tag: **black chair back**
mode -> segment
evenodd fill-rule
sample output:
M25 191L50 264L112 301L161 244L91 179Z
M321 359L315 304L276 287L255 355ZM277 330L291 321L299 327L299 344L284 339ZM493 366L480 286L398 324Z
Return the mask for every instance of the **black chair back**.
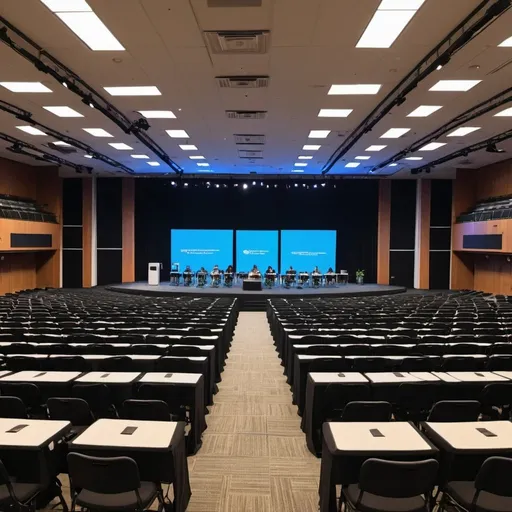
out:
M479 402L484 406L498 406L496 407L509 406L512 404L512 383L492 383L485 386L481 392L479 398Z
M485 492L504 497L512 497L512 487L510 484L512 477L512 459L504 457L494 456L485 460L478 473L475 480L475 487L477 491L473 503L478 504L478 497L481 492Z
M52 357L41 361L41 369L45 370L56 371L75 371L84 372L92 370L92 366L91 362L87 360L80 356L64 356L62 357Z
M308 371L311 373L316 372L340 372L348 369L349 365L347 360L343 358L331 358L327 357L320 359L313 360L309 365Z
M197 357L205 356L205 351L198 347L188 346L182 346L178 347L172 346L168 351L168 355L173 356Z
M381 401L354 401L348 403L345 407L341 416L340 421L347 422L383 422L391 420L392 412L392 406L389 402Z
M480 404L478 401L470 400L448 400L444 401L440 401L434 404L428 416L427 421L432 422L454 422L477 421L480 414Z
M19 397L11 396L0 396L0 418L14 418L27 419L28 415L27 410L23 402Z
M96 418L115 417L116 415L115 408L113 405L109 388L105 384L83 383L78 383L73 385L72 390L72 397L76 398L80 398L86 402Z
M134 371L135 366L134 362L130 357L124 356L114 356L103 359L98 362L98 367L99 371L112 372L127 372Z
M496 355L488 358L487 371L512 371L512 355Z
M88 404L85 400L78 398L59 398L53 397L47 399L47 404L50 420L65 420L70 421L73 426L87 426L92 424L95 420Z
M6 358L6 363L7 369L13 372L26 371L36 371L41 369L41 359L33 357L25 356L14 356Z
M137 420L160 421L171 421L171 416L168 404L161 400L146 400L130 399L123 402L122 414L123 418L128 419Z
M361 491L359 502L363 493L367 492L378 496L390 498L409 498L423 495L430 496L434 486L438 471L439 466L437 461L433 459L411 462L404 462L390 461L378 459L369 459L362 464L359 479L359 486Z
M162 401L166 403L172 416L176 417L176 421L186 421L186 404L181 391L179 387L171 384L160 385L156 384L142 384L137 391L137 398L141 400L158 401Z

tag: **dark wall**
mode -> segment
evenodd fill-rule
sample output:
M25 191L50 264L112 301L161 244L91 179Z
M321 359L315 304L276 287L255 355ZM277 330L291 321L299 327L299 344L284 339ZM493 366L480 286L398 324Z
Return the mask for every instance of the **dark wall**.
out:
M82 249L82 179L77 178L63 179L63 283L63 287L68 288L78 288L82 287L82 258L83 254Z
M353 280L356 269L366 269L365 282L376 282L378 195L378 181L354 180L339 181L336 185L306 189L301 186L287 189L283 183L278 188L254 187L244 190L240 187L216 188L195 187L181 188L172 187L169 181L161 179L137 179L136 183L135 224L136 280L147 280L147 262L160 261L164 266L162 278L167 279L170 265L170 229L260 229L264 230L299 229L328 229L337 230L337 269L347 269Z
M97 246L97 285L104 285L118 283L122 281L122 178L104 178L97 180L96 202Z

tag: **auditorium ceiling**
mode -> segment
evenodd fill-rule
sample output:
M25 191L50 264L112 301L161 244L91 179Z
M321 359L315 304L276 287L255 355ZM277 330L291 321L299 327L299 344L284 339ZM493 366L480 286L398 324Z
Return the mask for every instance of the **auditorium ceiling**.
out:
M322 175L372 176L379 175L411 176L410 169L423 168L441 158L511 130L512 102L506 102L457 127L465 129L453 135L454 129L433 139L427 148L404 153L402 158L393 158L475 106L507 90L512 84L512 9L508 8L416 85L366 132L354 137L358 129L411 71L451 32L453 42L500 0L455 0L1 0L0 14L10 25L0 41L0 132L0 156L37 165L49 165L43 156L39 161L24 153L37 154L37 149L110 176L132 171L137 174L174 174L176 170L199 176L251 174L289 176ZM429 168L432 178L456 168L475 168L509 158L512 151L512 138L496 144L499 153L481 149ZM104 113L109 104L136 128L130 133ZM63 141L55 133L81 141L80 147L48 144ZM479 7L484 7L457 33L457 26ZM72 85L91 94L88 101L74 92ZM63 67L67 68L67 88L58 79ZM21 150L13 138L36 147ZM449 46L447 42L429 62L433 62ZM12 92L23 87L46 92ZM138 86L143 90L109 89ZM16 117L12 108L27 111ZM22 40L16 29L33 42ZM52 64L49 55L61 62ZM52 129L49 135L41 125Z

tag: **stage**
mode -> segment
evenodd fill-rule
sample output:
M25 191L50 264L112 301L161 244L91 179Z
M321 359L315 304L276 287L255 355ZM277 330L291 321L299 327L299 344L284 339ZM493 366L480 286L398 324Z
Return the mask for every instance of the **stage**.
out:
M287 289L283 287L277 287L270 289L265 288L261 291L251 291L243 290L240 284L230 288L224 287L214 288L207 286L203 288L179 286L174 286L166 282L156 286L150 285L146 282L135 282L107 286L108 290L129 294L151 296L181 296L185 295L199 297L203 296L228 297L238 298L242 300L249 300L254 299L258 300L281 297L291 297L295 298L302 297L343 297L376 296L396 294L406 292L406 287L372 284L341 284L336 286L315 288L311 287L299 288L295 287Z

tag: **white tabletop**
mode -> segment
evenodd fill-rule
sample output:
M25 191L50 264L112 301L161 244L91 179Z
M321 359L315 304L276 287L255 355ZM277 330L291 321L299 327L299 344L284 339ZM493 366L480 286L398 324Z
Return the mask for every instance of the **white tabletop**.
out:
M100 371L96 372L90 372L77 379L77 382L88 383L95 383L116 384L129 383L134 381L140 374L139 372L103 372Z
M368 373L364 373L368 379L373 383L378 383L382 384L387 383L394 384L416 382L420 382L421 379L410 374L406 372L395 372L398 374L402 375L401 377L392 372L376 372Z
M161 359L165 360L166 359L185 359L183 358L193 361L203 361L203 362L207 360L207 357L205 356L165 356Z
M48 444L61 431L66 428L71 426L70 422L66 421L23 419L0 418L0 447L36 448ZM16 433L7 433L6 431L20 425L28 425Z
M179 344L173 344L172 347L192 347L207 351L216 349L214 345L197 345Z
M314 383L368 383L368 379L362 374L357 372L314 372L309 374L311 378Z
M405 451L431 451L432 448L415 428L407 422L336 422L327 424L330 429L337 449L345 451L369 452L390 451L394 451L398 452ZM373 429L377 430L385 437L376 437L369 431Z
M459 450L512 449L512 422L506 421L479 421L475 422L438 423L428 422L427 426L436 433L441 437L453 448ZM497 437L488 437L476 429L483 428L495 434Z
M0 378L10 374L11 373L12 373L11 371L7 370L4 370L0 371Z
M194 373L164 372L147 372L138 382L145 383L149 383L160 384L164 383L171 384L196 384L199 380L203 374Z
M507 379L512 380L512 371L494 371L493 373L497 375L501 376Z
M432 382L435 381L439 382L440 380L437 376L429 372L409 372L410 375L422 381L428 382Z
M41 371L23 371L11 374L1 378L2 381L17 382L62 383L69 382L78 377L83 372L75 371Z
M323 358L331 358L342 359L342 356L338 355L316 355L300 354L296 356L302 361L303 360L313 360Z
M74 357L80 357L86 360L102 360L110 358L115 357L114 355L100 354L102 355L92 354L52 354L48 357L53 358Z
M449 375L453 377L462 382L504 382L508 380L507 378L490 372L482 371L484 372L448 372Z
M115 419L99 419L71 442L71 447L76 446L85 447L89 446L93 447L120 448L165 449L170 447L171 441L177 425L177 422L131 420ZM121 434L126 427L136 427L136 430L130 435Z
M479 359L482 358L486 358L487 356L483 354L445 354L441 357L446 358L460 357L473 358Z
M46 358L49 356L46 354L6 354L6 357L24 357L42 359L42 358Z
M449 383L459 383L460 381L456 378L451 375L451 374L444 372L431 372L432 374L433 375L440 379L441 381Z

